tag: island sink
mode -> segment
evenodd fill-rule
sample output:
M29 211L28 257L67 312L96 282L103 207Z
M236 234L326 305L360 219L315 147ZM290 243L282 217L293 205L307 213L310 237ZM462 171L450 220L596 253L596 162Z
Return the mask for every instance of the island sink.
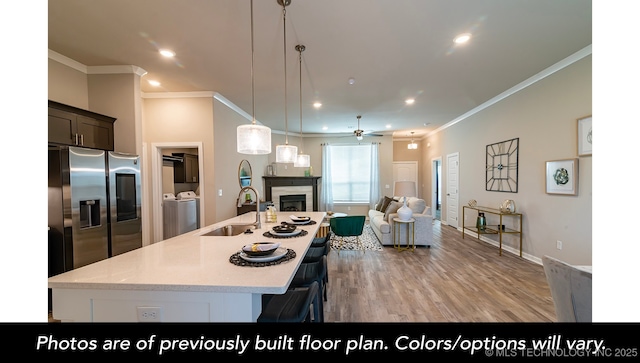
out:
M201 235L202 236L235 236L244 233L253 233L253 229L256 227L252 224L230 224L223 226Z

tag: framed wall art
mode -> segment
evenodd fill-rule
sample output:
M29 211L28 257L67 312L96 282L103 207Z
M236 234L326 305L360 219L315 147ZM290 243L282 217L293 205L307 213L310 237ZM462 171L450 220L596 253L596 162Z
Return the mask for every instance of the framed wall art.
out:
M588 116L583 118L578 119L577 123L578 145L578 156L587 156L592 155L592 116Z
M577 195L578 181L578 158L550 161L546 161L546 193L550 194L554 194Z
M518 158L519 138L512 139L492 144L486 146L486 191L506 192L517 193L518 189Z

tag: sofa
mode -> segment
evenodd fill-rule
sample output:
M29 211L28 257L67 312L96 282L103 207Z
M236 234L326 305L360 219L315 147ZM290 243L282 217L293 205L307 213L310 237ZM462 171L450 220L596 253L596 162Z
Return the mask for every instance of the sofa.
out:
M397 209L403 205L403 198L399 197L384 197L375 205L375 209L368 210L369 223L373 231L382 245L393 245L395 235L392 222L394 218L398 218ZM415 197L409 197L407 200L407 205L413 212L412 218L415 218L415 246L431 246L433 239L433 217L431 214L431 207L427 206L425 200ZM407 242L407 230L410 229L403 224L398 224L400 231L400 244L404 246ZM385 210L377 210L382 208L383 206Z

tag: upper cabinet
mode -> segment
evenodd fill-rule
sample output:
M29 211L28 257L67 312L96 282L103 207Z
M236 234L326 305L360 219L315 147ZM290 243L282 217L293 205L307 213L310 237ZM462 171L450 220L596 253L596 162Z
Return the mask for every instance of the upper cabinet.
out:
M115 118L70 106L59 103L53 101L49 101L48 110L48 143L78 146L97 149L114 151L114 126Z
M181 162L174 162L174 183L199 183L199 169L198 156L190 154L182 153L172 153L173 156L177 156L182 158L184 160Z

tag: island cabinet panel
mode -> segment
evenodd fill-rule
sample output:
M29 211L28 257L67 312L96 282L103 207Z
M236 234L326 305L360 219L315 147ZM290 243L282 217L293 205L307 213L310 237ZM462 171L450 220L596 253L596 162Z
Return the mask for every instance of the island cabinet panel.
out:
M52 144L79 146L96 149L114 151L114 126L115 118L51 101L49 101L48 116L48 142Z
M182 292L172 291L98 290L59 289L54 291L53 299L59 307L56 312L56 319L65 322L255 322L261 311L262 295L247 293L225 293L186 291ZM150 320L141 313L147 311L153 311L159 313Z

